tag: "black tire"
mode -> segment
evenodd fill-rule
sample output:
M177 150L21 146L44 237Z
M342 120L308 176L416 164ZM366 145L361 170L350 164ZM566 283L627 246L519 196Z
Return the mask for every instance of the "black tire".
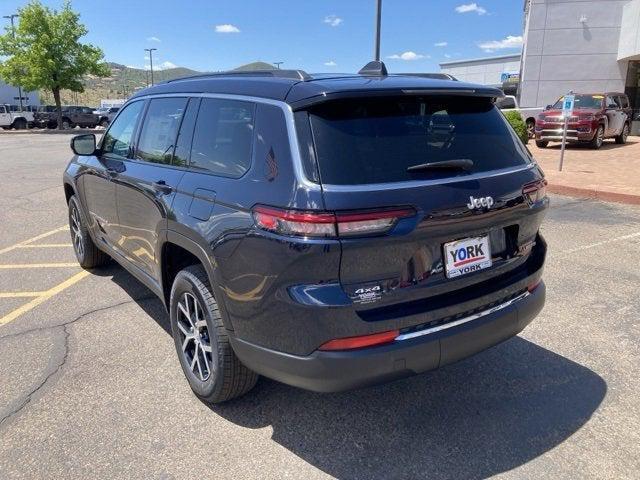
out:
M620 135L616 136L615 139L616 144L625 144L630 131L628 122L624 124L623 129Z
M233 351L216 302L211 290L206 272L201 265L193 265L179 272L173 283L170 299L170 318L172 333L180 364L192 390L202 401L208 404L220 403L243 395L254 387L259 376L242 364ZM190 316L185 315L185 306ZM188 327L199 323L199 327ZM200 303L196 309L195 301Z
M536 146L540 148L545 148L547 147L549 142L547 141L536 140Z
M604 139L604 127L603 125L599 125L593 138L590 142L589 145L591 149L600 149L603 143Z
M13 128L17 130L22 130L26 129L28 125L26 120L22 118L18 118L20 119L16 119L13 123Z
M74 248L74 252L81 267L87 269L99 267L108 263L110 259L109 255L98 249L92 239L87 228L86 222L78 201L74 195L69 199L68 210L68 214L72 244Z
M63 118L62 121L62 129L67 130L65 129L70 129L75 128L75 125L67 118Z
M535 137L535 120L531 119L527 119L526 124L527 132L529 139L534 139Z
M99 125L102 127L106 129L109 125L109 121L106 119L104 119L100 121Z

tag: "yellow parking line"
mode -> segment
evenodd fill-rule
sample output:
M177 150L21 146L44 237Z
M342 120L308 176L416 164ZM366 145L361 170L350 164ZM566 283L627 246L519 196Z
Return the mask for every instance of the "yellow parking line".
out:
M18 243L11 246L0 249L0 254L6 253L27 244L30 244L37 241L50 236L54 234L68 229L68 226L65 225L44 233L28 239Z
M51 248L68 248L74 246L70 243L66 244L30 244L20 245L15 248L18 248Z
M42 292L0 292L0 298L21 298L38 297L46 293L47 292L40 291Z
M65 281L44 292L41 296L35 298L24 305L14 310L0 319L0 325L4 325L14 320L23 314L31 310L42 303L83 279L84 278L89 275L89 272L83 270Z
M25 269L48 268L58 268L79 267L79 264L75 262L69 263L52 263L30 264L0 264L0 269Z

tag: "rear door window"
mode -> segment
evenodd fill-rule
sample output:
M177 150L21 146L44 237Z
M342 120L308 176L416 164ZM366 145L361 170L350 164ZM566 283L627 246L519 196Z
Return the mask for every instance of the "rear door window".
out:
M432 96L428 97L399 97L345 100L324 103L309 111L321 183L340 185L371 184L445 178L526 165L531 161L524 147L515 135L500 112L489 98ZM474 165L468 170L435 170L407 171L408 167L428 163L459 159L471 159Z
M222 176L237 178L241 177L250 168L255 114L255 104L249 102L208 98L203 98L200 106L193 138L189 167L210 172Z
M177 136L188 99L176 97L158 98L150 101L136 149L136 159L147 161L154 163L171 164Z

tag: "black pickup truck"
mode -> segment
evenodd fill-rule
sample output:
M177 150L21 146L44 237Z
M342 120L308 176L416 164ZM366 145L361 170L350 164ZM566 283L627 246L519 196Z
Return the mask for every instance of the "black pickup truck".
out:
M77 106L62 106L62 129L74 128L76 125L85 128L95 128L98 124L100 119L99 115L93 113L93 109L89 107ZM37 127L57 128L57 112L55 106L41 106L35 114L34 122Z

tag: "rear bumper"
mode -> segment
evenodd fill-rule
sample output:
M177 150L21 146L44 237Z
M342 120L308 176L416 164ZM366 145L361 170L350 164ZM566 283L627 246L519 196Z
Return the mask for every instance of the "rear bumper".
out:
M398 340L386 345L350 351L334 352L317 351L307 356L297 356L258 346L231 336L232 345L236 354L243 363L258 373L287 384L319 392L331 392L347 390L390 381L435 369L472 355L517 335L533 320L543 307L545 299L545 286L542 281L535 290L508 304L499 306L476 315L464 322L458 321L451 327Z

